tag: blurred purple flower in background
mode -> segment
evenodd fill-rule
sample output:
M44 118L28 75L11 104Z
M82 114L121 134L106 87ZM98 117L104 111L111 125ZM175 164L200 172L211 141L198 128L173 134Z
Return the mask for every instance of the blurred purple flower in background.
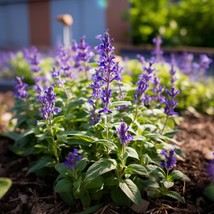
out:
M152 55L154 55L156 60L156 61L160 61L163 54L163 50L162 52L161 47L162 41L161 36L156 36L158 37L153 38L153 42L155 46L155 48L152 52Z
M57 66L59 70L59 74L62 75L66 76L67 77L72 77L72 66L71 64L73 59L72 58L72 51L71 49L67 49L61 46L60 46L58 50L58 53L56 57L56 66Z
M175 153L176 149L172 149L168 151L164 150L161 151L160 154L165 157L165 160L160 163L161 166L167 168L165 169L170 169L174 168L175 164L177 161L175 155Z
M72 49L74 52L74 68L78 68L78 71L85 71L87 76L87 71L89 71L91 67L88 64L88 63L93 56L94 55L92 50L90 46L90 45L87 44L85 40L85 36L84 35L81 39L79 44L78 44L75 42L74 44L73 42Z
M66 161L64 163L65 166L69 166L71 168L69 169L74 169L75 165L83 158L78 154L78 149L74 148L73 152L69 152L66 158Z
M15 79L16 84L15 87L15 91L14 93L17 98L20 99L26 98L28 95L27 89L26 91L28 85L25 83L23 81L24 78L22 77L18 77L18 75Z
M209 69L209 67L212 62L212 61L211 59L206 56L208 55L202 54L200 55L199 68L199 75L200 77L204 76L207 69Z
M37 48L36 47L32 47L28 49L23 49L23 54L25 59L26 59L30 66L31 70L31 71L36 73L40 71L41 71L40 62L40 55Z

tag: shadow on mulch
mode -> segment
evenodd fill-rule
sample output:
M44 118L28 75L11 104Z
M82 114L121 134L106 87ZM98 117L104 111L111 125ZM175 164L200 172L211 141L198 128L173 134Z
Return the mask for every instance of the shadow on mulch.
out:
M178 161L176 168L189 176L191 180L191 182L185 184L181 182L176 183L176 190L185 197L187 203L183 204L169 198L165 198L153 200L151 199L146 199L149 204L147 211L141 213L152 213L157 214L168 213L179 214L181 213L214 214L214 203L208 200L203 194L204 188L210 184L211 180L207 173L207 169L209 162L211 151L214 151L214 116L201 115L185 115L183 120L178 128L180 133L175 137L182 144L181 148L187 157L182 161ZM13 185L6 195L0 200L0 214L54 214L59 214L78 213L78 207L74 210L64 203L53 191L53 186L54 180L50 177L42 178L33 174L29 175L26 175L30 161L27 157L20 157L15 155L6 148L12 142L7 138L0 136L0 177L8 177L12 179ZM113 204L106 203L96 214L129 214L134 213L131 209L123 207L119 207ZM12 94L9 92L4 94L0 94L0 105L4 104L6 107L0 111L2 116L6 108L12 105ZM4 124L0 123L0 133L5 128Z

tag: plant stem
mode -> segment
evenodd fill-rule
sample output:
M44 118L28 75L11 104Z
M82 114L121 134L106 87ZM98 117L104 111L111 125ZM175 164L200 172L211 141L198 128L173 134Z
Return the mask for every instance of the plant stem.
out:
M138 107L140 106L136 105L136 109L134 118L134 122L137 118L138 116Z
M162 129L160 133L163 134L163 132L166 126L169 116L170 115L167 115Z
M106 133L106 139L107 141L109 137L108 134L108 115L106 115L105 119Z

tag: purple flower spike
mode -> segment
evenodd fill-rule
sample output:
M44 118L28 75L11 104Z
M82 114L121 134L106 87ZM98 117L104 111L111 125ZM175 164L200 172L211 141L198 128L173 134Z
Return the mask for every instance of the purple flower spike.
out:
M152 68L153 62L149 62L149 66L148 67L144 66L144 70L147 72L142 74L141 73L139 81L137 83L138 87L134 95L134 100L137 105L139 105L143 102L146 106L147 105L149 100L148 95L147 98L145 94L149 86L149 83L152 78L152 72L155 70Z
M108 113L112 112L109 109L110 99L112 94L111 92L110 85L114 80L118 81L121 80L121 70L122 70L119 66L118 62L115 62L114 49L112 45L112 40L110 39L108 31L105 31L104 35L100 35L96 37L101 41L101 44L95 48L100 56L99 61L98 60L99 68L95 70L97 71L92 75L93 83L89 86L91 87L93 91L92 96L93 96L98 99L98 98L102 98L103 103L104 107L100 112Z
M119 134L120 139L120 143L123 144L128 144L132 139L133 141L133 137L129 134L127 134L127 132L129 128L125 122L123 122L122 118L121 120L120 127L118 128L116 132Z
M63 75L67 77L72 77L72 68L71 64L72 60L71 50L70 49L66 49L63 47L59 47L58 52L58 54L56 58L56 64L59 68L60 72L60 75Z
M163 51L161 49L162 40L160 36L155 37L157 38L153 38L153 42L155 46L155 48L152 52L152 53L156 58L157 60L161 60L160 59L163 54Z
M66 156L66 161L64 163L65 166L69 166L71 168L69 169L74 169L75 165L83 158L80 156L79 157L78 151L79 150L74 148L73 152L69 152L67 158Z
M176 149L172 149L167 152L166 150L162 150L160 154L164 156L165 158L165 160L161 162L160 166L161 164L161 166L167 168L165 169L170 169L174 168L175 164L177 161L175 155L175 153Z
M177 116L179 114L173 110L175 109L175 108L178 103L175 99L175 98L180 92L180 90L175 90L175 86L174 86L176 78L175 80L175 72L176 72L174 68L174 63L173 65L172 63L170 72L171 82L171 86L170 90L166 90L167 95L168 93L169 98L167 99L165 99L165 105L166 105L164 109L164 113L169 116L173 116L173 115Z
M28 95L28 93L26 89L28 85L25 83L23 81L24 78L22 77L18 77L18 75L15 79L16 83L15 89L15 93L14 93L17 98L20 99L26 98Z
M44 91L44 95L39 96L39 100L42 104L42 108L40 112L45 120L49 120L51 116L51 115L55 115L59 113L61 110L61 109L57 107L58 108L55 108L56 94L55 95L54 90L53 86L52 86L48 88Z
M203 54L201 55L200 56L200 66L203 68L208 69L210 64L212 63L212 60L211 59L206 56L208 55Z
M36 73L42 70L41 69L41 68L39 64L40 64L40 55L36 47L32 47L31 49L27 50L28 49L23 50L24 56L26 60L27 60L30 65L31 69L31 71Z
M164 86L160 85L160 79L156 76L154 76L153 80L153 84L154 86L152 90L153 94L154 92L154 97L153 95L152 100L156 101L158 103L163 104L165 101L165 99L163 95L162 94L163 90L164 92Z
M87 64L93 56L93 53L91 47L87 44L85 40L85 36L83 36L80 41L80 44L74 43L73 42L72 50L76 53L74 57L74 68L78 68L78 71L85 71L85 72L89 71L91 67L87 65Z

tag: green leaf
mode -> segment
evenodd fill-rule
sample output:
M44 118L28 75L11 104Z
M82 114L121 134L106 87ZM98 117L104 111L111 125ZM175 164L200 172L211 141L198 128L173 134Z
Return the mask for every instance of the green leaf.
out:
M170 197L179 201L183 203L185 203L185 199L178 193L174 191L170 191L165 194L163 195Z
M101 204L97 204L99 205L96 205L92 207L87 208L83 211L78 214L92 214L97 212L95 211L97 211L101 208L102 208L103 205Z
M56 165L55 168L58 173L63 176L65 176L71 169L67 166L64 165L64 163L60 163Z
M82 140L87 142L91 142L96 140L97 139L92 136L89 136L89 133L85 131L65 131L63 132L57 135L59 135L59 139L61 137L65 138L63 137L68 137L68 139L75 139Z
M116 165L117 165L116 161L113 159L101 159L99 160L89 167L89 168L86 173L86 177L85 179L87 180L94 179L98 176L113 170L116 169Z
M172 181L177 180L178 179L183 181L188 182L190 181L189 177L180 171L178 170L173 170L170 174L169 176Z
M214 201L214 185L209 185L211 186L206 187L203 192L203 194L211 200Z
M72 192L73 187L73 183L71 179L65 178L64 178L60 180L56 183L55 189L54 187L55 192L59 193L66 192Z
M139 158L138 154L135 149L134 149L131 147L126 147L125 151L128 153L128 157L131 157L136 159L139 160Z
M133 181L129 179L124 179L126 180L121 180L119 181L119 185L120 189L124 192L129 199L136 204L140 204L141 202L141 196L140 192L138 188Z
M65 202L71 206L75 205L74 204L74 199L72 193L73 192L60 192L59 195Z
M130 106L133 104L129 101L116 101L111 103L111 107L125 106Z
M96 189L97 190L102 189L102 188L104 185L103 179L99 176L95 178L96 179L86 181L85 188L88 189Z
M14 140L18 141L27 136L34 133L34 129L32 128L26 130L18 136L19 137Z
M90 143L95 143L100 144L104 146L105 146L111 150L117 150L118 148L116 144L109 140L100 139L92 142Z
M134 136L133 138L134 142L136 140L142 141L145 141L147 139L143 136Z
M114 176L116 175L112 175L104 179L104 185L107 186L118 186L119 182L117 177Z
M12 180L8 178L0 178L0 199L4 196L11 186L12 184Z
M87 161L84 159L80 160L75 166L75 169L79 172L81 172L85 169L87 165Z
M148 172L145 167L139 164L131 164L129 165L128 165L124 171L125 174L136 174L148 176Z
M173 185L174 187L174 182L168 181L164 181L163 184L166 189L167 187L167 189L172 187Z
M56 162L53 158L49 157L44 157L38 161L33 165L29 168L28 173L36 172L37 171L46 167L53 167L56 163Z
M83 195L80 196L80 199L82 204L84 208L88 208L90 206L91 202L91 198L88 192L86 190Z
M131 206L131 201L122 190L118 188L115 188L111 190L111 197L114 203L121 206L127 206L127 207Z

